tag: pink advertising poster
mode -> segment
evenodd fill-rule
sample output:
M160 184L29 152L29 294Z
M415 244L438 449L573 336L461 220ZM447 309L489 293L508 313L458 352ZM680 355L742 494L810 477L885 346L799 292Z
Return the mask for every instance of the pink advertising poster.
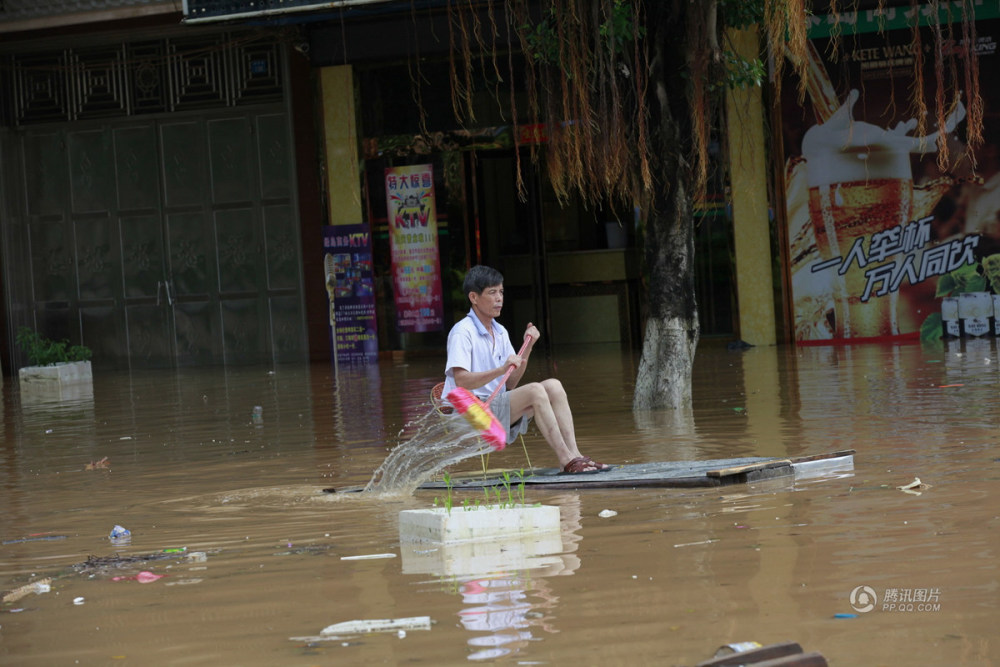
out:
M402 332L417 332L440 331L443 327L443 306L432 164L386 168L385 178L392 271L398 330Z
M841 13L837 30L826 16L811 16L805 99L799 99L795 64L789 57L782 85L781 107L784 156L785 211L796 342L817 343L912 339L935 340L948 336L985 335L996 321L993 304L1000 287L1000 90L992 84L991 73L1000 68L998 3L973 2L941 3ZM975 146L968 126L981 107L984 142ZM927 110L922 113L913 105L915 90L922 90ZM963 21L959 4L974 12L975 21ZM978 100L970 83L977 73L982 83Z

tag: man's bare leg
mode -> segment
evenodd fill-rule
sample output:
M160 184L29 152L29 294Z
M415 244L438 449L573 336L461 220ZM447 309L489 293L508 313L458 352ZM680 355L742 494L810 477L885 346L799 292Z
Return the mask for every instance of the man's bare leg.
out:
M572 415L566 394L560 382L555 379L549 379L542 382L519 386L510 392L510 400L511 424L524 416L532 417L546 441L557 456L561 468L571 461L582 456L577 446Z
M561 435L568 448L575 453L574 458L581 456L575 438L575 428L572 414L567 395L560 381L550 378L540 383L545 390Z

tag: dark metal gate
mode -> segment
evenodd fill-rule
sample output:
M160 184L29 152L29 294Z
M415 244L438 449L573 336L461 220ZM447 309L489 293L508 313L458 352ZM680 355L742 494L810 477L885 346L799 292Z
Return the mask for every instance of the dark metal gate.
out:
M93 349L95 366L139 367L296 361L307 358L293 157L282 83L280 46L211 36L200 41L144 43L143 52L163 53L163 59L127 58L137 45L91 47L86 53L103 52L120 63L92 58L93 68L28 69L39 61L79 62L79 49L56 56L10 56L8 127L0 132L4 292L9 342L19 326L29 326L48 336L84 343ZM109 77L118 77L121 87L109 86ZM92 110L101 98L100 112Z

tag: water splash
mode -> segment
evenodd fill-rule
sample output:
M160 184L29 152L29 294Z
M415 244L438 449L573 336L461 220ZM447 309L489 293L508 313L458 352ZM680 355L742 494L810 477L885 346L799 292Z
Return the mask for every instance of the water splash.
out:
M363 491L389 495L410 494L424 482L443 469L468 458L488 453L493 449L480 438L478 432L460 415L444 415L433 409L407 426L404 430L416 429L413 436L396 446L373 474Z

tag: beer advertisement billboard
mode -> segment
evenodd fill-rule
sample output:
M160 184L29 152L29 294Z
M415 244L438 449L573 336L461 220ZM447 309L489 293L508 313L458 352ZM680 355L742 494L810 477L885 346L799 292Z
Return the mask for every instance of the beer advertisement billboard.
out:
M398 330L402 332L417 332L440 331L443 327L443 304L432 164L386 168L385 181L391 261Z
M964 2L841 12L838 23L825 16L811 16L805 98L800 100L795 63L786 61L781 96L785 205L795 338L800 343L855 342L872 340L939 339L960 330L978 331L993 321L992 293L1000 292L1000 94L989 78L999 65L1000 15L996 3ZM968 132L969 119L983 108L983 142L977 146ZM914 103L914 90L922 90L927 109L921 114ZM970 83L978 68L983 83L978 100ZM975 9L975 21L962 21L961 6ZM973 325L978 316L984 326Z

